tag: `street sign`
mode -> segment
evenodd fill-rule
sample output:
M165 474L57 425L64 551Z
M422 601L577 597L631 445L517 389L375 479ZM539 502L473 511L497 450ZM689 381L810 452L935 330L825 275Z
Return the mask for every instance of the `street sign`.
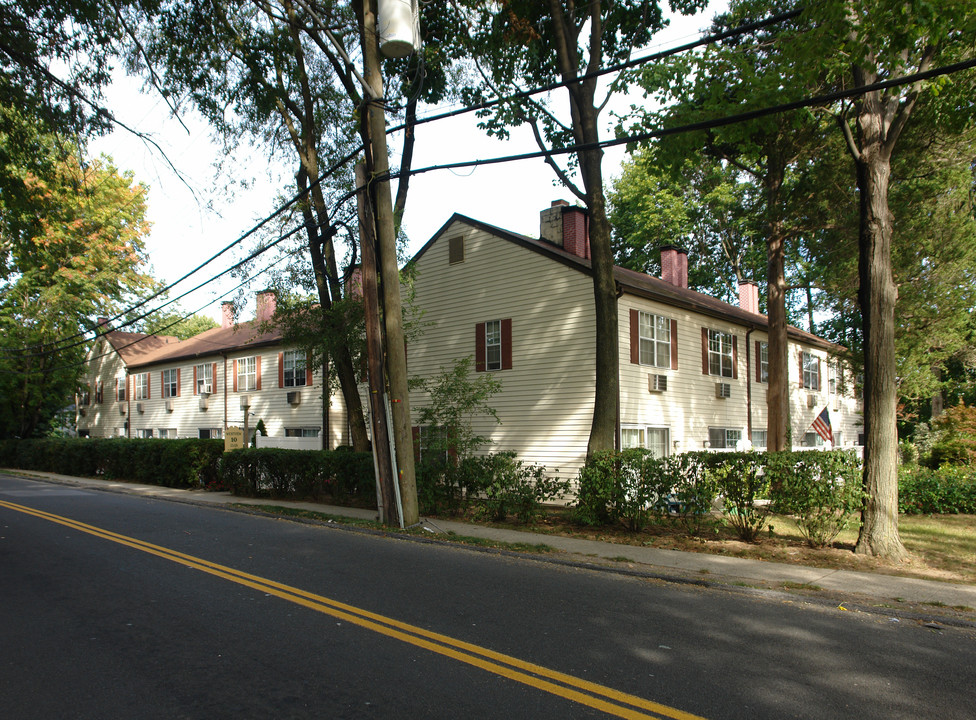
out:
M244 431L238 427L228 427L225 431L225 444L224 451L227 452L238 449L244 449Z

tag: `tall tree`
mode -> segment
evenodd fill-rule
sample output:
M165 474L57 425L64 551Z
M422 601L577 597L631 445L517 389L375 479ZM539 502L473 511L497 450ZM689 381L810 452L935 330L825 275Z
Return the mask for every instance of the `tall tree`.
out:
M835 119L854 164L859 200L859 303L863 319L865 430L864 482L867 495L856 552L897 559L906 555L897 530L897 404L898 394L894 335L897 292L892 271L893 219L888 198L893 155L920 99L928 96L940 103L939 119L951 126L970 121L975 111L955 79L930 82L919 80L906 85L879 89L867 89L879 81L905 77L972 56L976 25L976 6L966 0L947 0L937 9L925 0L835 0L808 7L815 29L795 45L799 54L814 51L824 59L824 74L840 86L866 89L864 93L836 107Z
M798 174L805 166L804 160L819 149L813 141L821 131L821 122L809 112L794 112L667 138L659 144L665 161L679 167L691 158L703 155L731 164L756 184L756 212L761 219L766 248L765 286L767 295L769 379L767 395L767 444L770 450L787 449L789 412L787 317L788 292L787 261L791 243L804 231L795 208ZM641 124L657 128L713 120L782 103L782 71L784 56L794 39L806 31L803 21L791 19L710 45L701 52L641 70L641 85L665 104L664 109L644 114ZM711 31L719 33L793 9L795 0L739 0L715 20Z
M569 165L562 165L553 154L545 158L561 182L588 208L596 325L594 409L587 454L614 447L616 437L619 357L617 312L610 224L608 220L602 167L601 114L611 93L625 89L622 83L603 84L596 74L605 67L627 60L635 48L645 47L654 33L665 25L660 4L643 0L577 3L573 0L509 0L501 4L472 0L473 18L469 26L471 46L484 82L468 92L472 98L505 98L526 87L544 86L557 81L564 82L569 105L568 123L542 99L496 104L482 126L491 134L506 137L514 126L528 125L541 149L550 150L578 146ZM697 0L671 1L671 7L690 14L705 4ZM572 179L577 170L582 186Z
M80 380L84 346L78 339L92 325L94 316L112 314L123 303L152 285L152 279L141 269L146 260L144 249L146 189L134 183L131 174L121 174L105 158L82 163L77 156L60 157L61 144L49 137L37 143L53 154L48 171L42 175L29 168L20 172L20 193L0 197L0 251L4 255L0 277L0 330L4 345L0 360L0 437L27 437L48 431L57 411L69 405Z

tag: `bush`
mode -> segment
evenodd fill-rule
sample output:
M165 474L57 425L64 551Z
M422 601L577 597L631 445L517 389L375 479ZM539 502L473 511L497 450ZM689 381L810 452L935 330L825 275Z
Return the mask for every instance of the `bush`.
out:
M769 478L765 468L765 454L753 452L735 452L716 455L722 461L717 461L710 470L719 492L723 497L725 515L741 540L754 543L765 524L770 512L769 504L756 502L768 498L769 486Z
M519 522L527 524L543 513L543 504L563 495L569 490L569 483L547 475L545 467L533 465L525 466L521 460L516 459L516 453L511 451L492 454L483 458L483 466L489 473L485 479L484 497L481 501L480 513L492 520L501 521L511 514Z
M4 441L1 452L5 466L79 476L100 476L105 478L176 487L212 487L219 477L219 466L223 449L223 441L190 439L174 440L155 440L120 438L89 439L85 438L39 438Z
M667 516L676 519L682 523L689 534L698 535L705 519L709 516L717 491L713 476L708 469L717 462L718 454L700 451L667 456L662 464L661 488L666 488L663 509Z
M976 472L970 467L947 465L934 470L930 468L902 466L899 470L899 511L906 514L976 514Z
M619 514L621 487L618 454L613 450L595 452L580 470L577 481L577 502L574 515L577 521L586 525L596 526L609 524L619 519Z
M236 495L257 497L318 499L327 493L338 503L353 497L365 500L375 498L375 478L371 454L340 450L333 451L266 448L246 448L227 453L223 458L221 476L227 488Z
M859 458L851 451L833 450L834 451L771 452L767 457L767 470L770 480L773 509L777 512L794 516L800 531L812 547L825 547L831 545L838 534L854 520L854 513L862 507L864 496Z

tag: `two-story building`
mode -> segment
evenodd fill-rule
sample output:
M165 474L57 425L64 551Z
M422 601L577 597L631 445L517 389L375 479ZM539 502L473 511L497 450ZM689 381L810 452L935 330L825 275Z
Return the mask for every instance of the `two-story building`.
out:
M592 419L595 379L595 315L586 211L561 201L542 212L539 239L516 234L455 213L413 259L412 302L424 313L424 335L408 347L410 376L431 377L463 357L473 357L476 372L494 372L503 389L491 400L502 424L489 419L475 419L475 431L492 439L490 450L515 450L521 459L559 470L561 475L573 477L584 460ZM620 358L618 439L621 447L644 446L662 455L692 450L766 447L767 320L759 311L758 288L753 282L741 284L738 307L687 288L687 253L671 245L662 250L662 278L615 267ZM862 419L851 376L839 361L842 348L802 330L789 327L791 429L794 446L823 446L823 440L810 426L826 407L836 448L858 444ZM411 396L411 408L422 407L426 397L420 391Z
M236 323L231 303L223 303L222 325L185 340L104 329L90 349L86 362L88 391L80 394L77 411L78 435L94 437L187 438L222 438L226 427L246 424L251 430L262 420L269 436L263 444L307 449L330 448L350 442L344 405L323 386L323 369L312 367L305 352L283 346L281 333L266 326L276 310L274 293L265 291L257 295L257 317L252 321Z

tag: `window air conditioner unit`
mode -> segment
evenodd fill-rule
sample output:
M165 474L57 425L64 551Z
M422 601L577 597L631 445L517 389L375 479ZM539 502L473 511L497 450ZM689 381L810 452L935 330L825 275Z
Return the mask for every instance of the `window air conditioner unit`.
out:
M292 406L296 406L300 405L301 401L301 395L300 391L291 391L287 393L287 400L288 404Z
M144 413L144 405L142 402L138 402L136 405L137 412L142 413Z
M250 407L250 399L249 395L240 395L240 409L245 410Z
M199 409L204 411L208 409L209 405L209 394L202 394L199 399Z
M118 404L120 415L125 415L126 413L126 404L123 400L123 402L119 402Z
M165 404L165 408L167 412L173 412L174 407L173 402L174 401L170 398L168 399L167 399Z
M653 374L648 375L648 388L649 392L666 392L668 388L668 379L667 375Z
M716 383L715 388L715 398L731 398L731 385L728 383Z
M808 409L814 409L817 404L817 397L812 394L808 394L807 399L807 405Z
M78 410L80 416L85 416L86 414L86 409L83 407L79 407Z

